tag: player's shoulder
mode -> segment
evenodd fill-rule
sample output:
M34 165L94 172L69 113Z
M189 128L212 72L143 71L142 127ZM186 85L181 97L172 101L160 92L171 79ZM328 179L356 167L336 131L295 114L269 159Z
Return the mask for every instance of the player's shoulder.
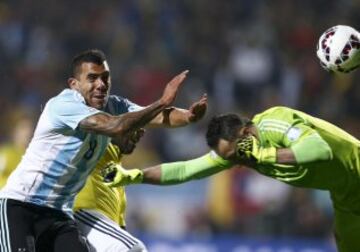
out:
M108 102L109 103L127 103L128 101L128 99L122 96L116 95L109 95Z
M65 102L72 102L85 103L85 99L84 98L78 91L71 89L65 89L57 95L50 99L48 103L52 105L57 105L59 106L64 105Z
M259 113L254 116L255 118L267 116L277 116L281 114L288 113L292 113L294 110L288 107L282 106L275 106L270 108L269 108Z
M284 123L288 124L292 122L294 118L294 114L296 114L296 110L293 109L288 107L282 106L275 106L255 115L252 120L255 124L258 124L264 121L270 121L280 123Z
M264 111L263 113L271 114L284 113L293 113L295 110L289 107L283 106L276 106L272 107Z
M127 112L128 102L128 100L124 97L116 95L110 95L108 99L107 106L106 104L105 111L111 114L118 114Z
M105 109L105 111L111 114L121 114L123 113L135 111L141 109L141 106L138 105L132 102L127 98L121 96L115 95L110 95L108 99L107 105Z
M88 116L93 114L98 113L98 109L88 106L84 98L78 91L70 89L65 89L56 96L50 99L47 103L44 109L43 113L48 115L51 118L56 118L59 116L64 116L70 119L70 116L74 116L78 115L80 116L84 115Z

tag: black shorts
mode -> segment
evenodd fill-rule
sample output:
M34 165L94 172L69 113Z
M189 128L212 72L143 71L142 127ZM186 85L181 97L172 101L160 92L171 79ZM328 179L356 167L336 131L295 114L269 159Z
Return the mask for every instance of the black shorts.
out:
M33 204L10 199L0 199L0 252L11 252L9 251L23 252L88 252L89 250L85 240L80 234L75 221L68 216L64 212L47 207L38 206Z

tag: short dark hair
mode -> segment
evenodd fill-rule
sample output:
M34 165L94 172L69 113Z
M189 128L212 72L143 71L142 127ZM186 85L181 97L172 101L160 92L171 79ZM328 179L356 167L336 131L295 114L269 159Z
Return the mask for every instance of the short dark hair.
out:
M206 135L206 139L207 143L210 148L214 148L218 145L220 138L230 141L237 139L239 129L243 127L248 126L253 124L251 120L245 118L233 113L224 114L215 116L210 120L207 131Z
M100 50L98 49L91 49L82 52L76 55L72 60L71 65L71 69L70 69L72 77L75 77L79 72L79 68L83 62L89 62L94 63L98 65L102 65L106 58L105 54Z

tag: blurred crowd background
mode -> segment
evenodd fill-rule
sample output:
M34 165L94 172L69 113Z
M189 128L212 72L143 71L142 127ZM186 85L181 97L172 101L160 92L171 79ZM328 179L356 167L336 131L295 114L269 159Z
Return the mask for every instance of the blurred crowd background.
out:
M0 122L0 170L4 173L17 164L11 156L20 156L44 105L49 98L59 93L66 85L69 74L69 64L74 54L89 48L98 48L106 52L112 73L113 85L112 93L124 96L141 105L145 105L158 98L165 83L182 70L189 69L190 73L176 101L177 106L186 107L206 92L209 97L209 109L206 118L201 122L182 129L170 130L149 130L136 152L125 161L127 167L144 167L162 162L189 159L205 153L207 149L204 136L206 124L213 114L228 112L237 112L249 116L275 105L284 105L299 109L334 123L360 138L360 86L357 82L360 71L341 76L331 75L321 68L316 57L316 44L319 37L327 28L342 23L360 29L360 2L353 0L308 0L298 1L276 0L271 1L257 0L186 0L162 1L158 0L56 1L9 0L0 2ZM211 236L221 233L230 233L242 235L289 236L331 239L332 223L331 203L326 192L291 188L256 174L250 170L233 169L205 180L174 187L130 186L128 192L128 224L130 231L137 233L147 232L176 237L183 235Z

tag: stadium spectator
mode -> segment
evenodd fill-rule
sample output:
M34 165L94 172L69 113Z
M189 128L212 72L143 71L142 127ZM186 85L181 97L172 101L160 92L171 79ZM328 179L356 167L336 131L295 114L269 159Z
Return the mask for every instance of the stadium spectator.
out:
M4 186L6 182L8 177L11 173L16 167L20 161L25 152L27 146L30 140L33 129L33 123L31 119L24 117L23 118L16 120L13 130L11 138L7 143L0 146L0 189Z

